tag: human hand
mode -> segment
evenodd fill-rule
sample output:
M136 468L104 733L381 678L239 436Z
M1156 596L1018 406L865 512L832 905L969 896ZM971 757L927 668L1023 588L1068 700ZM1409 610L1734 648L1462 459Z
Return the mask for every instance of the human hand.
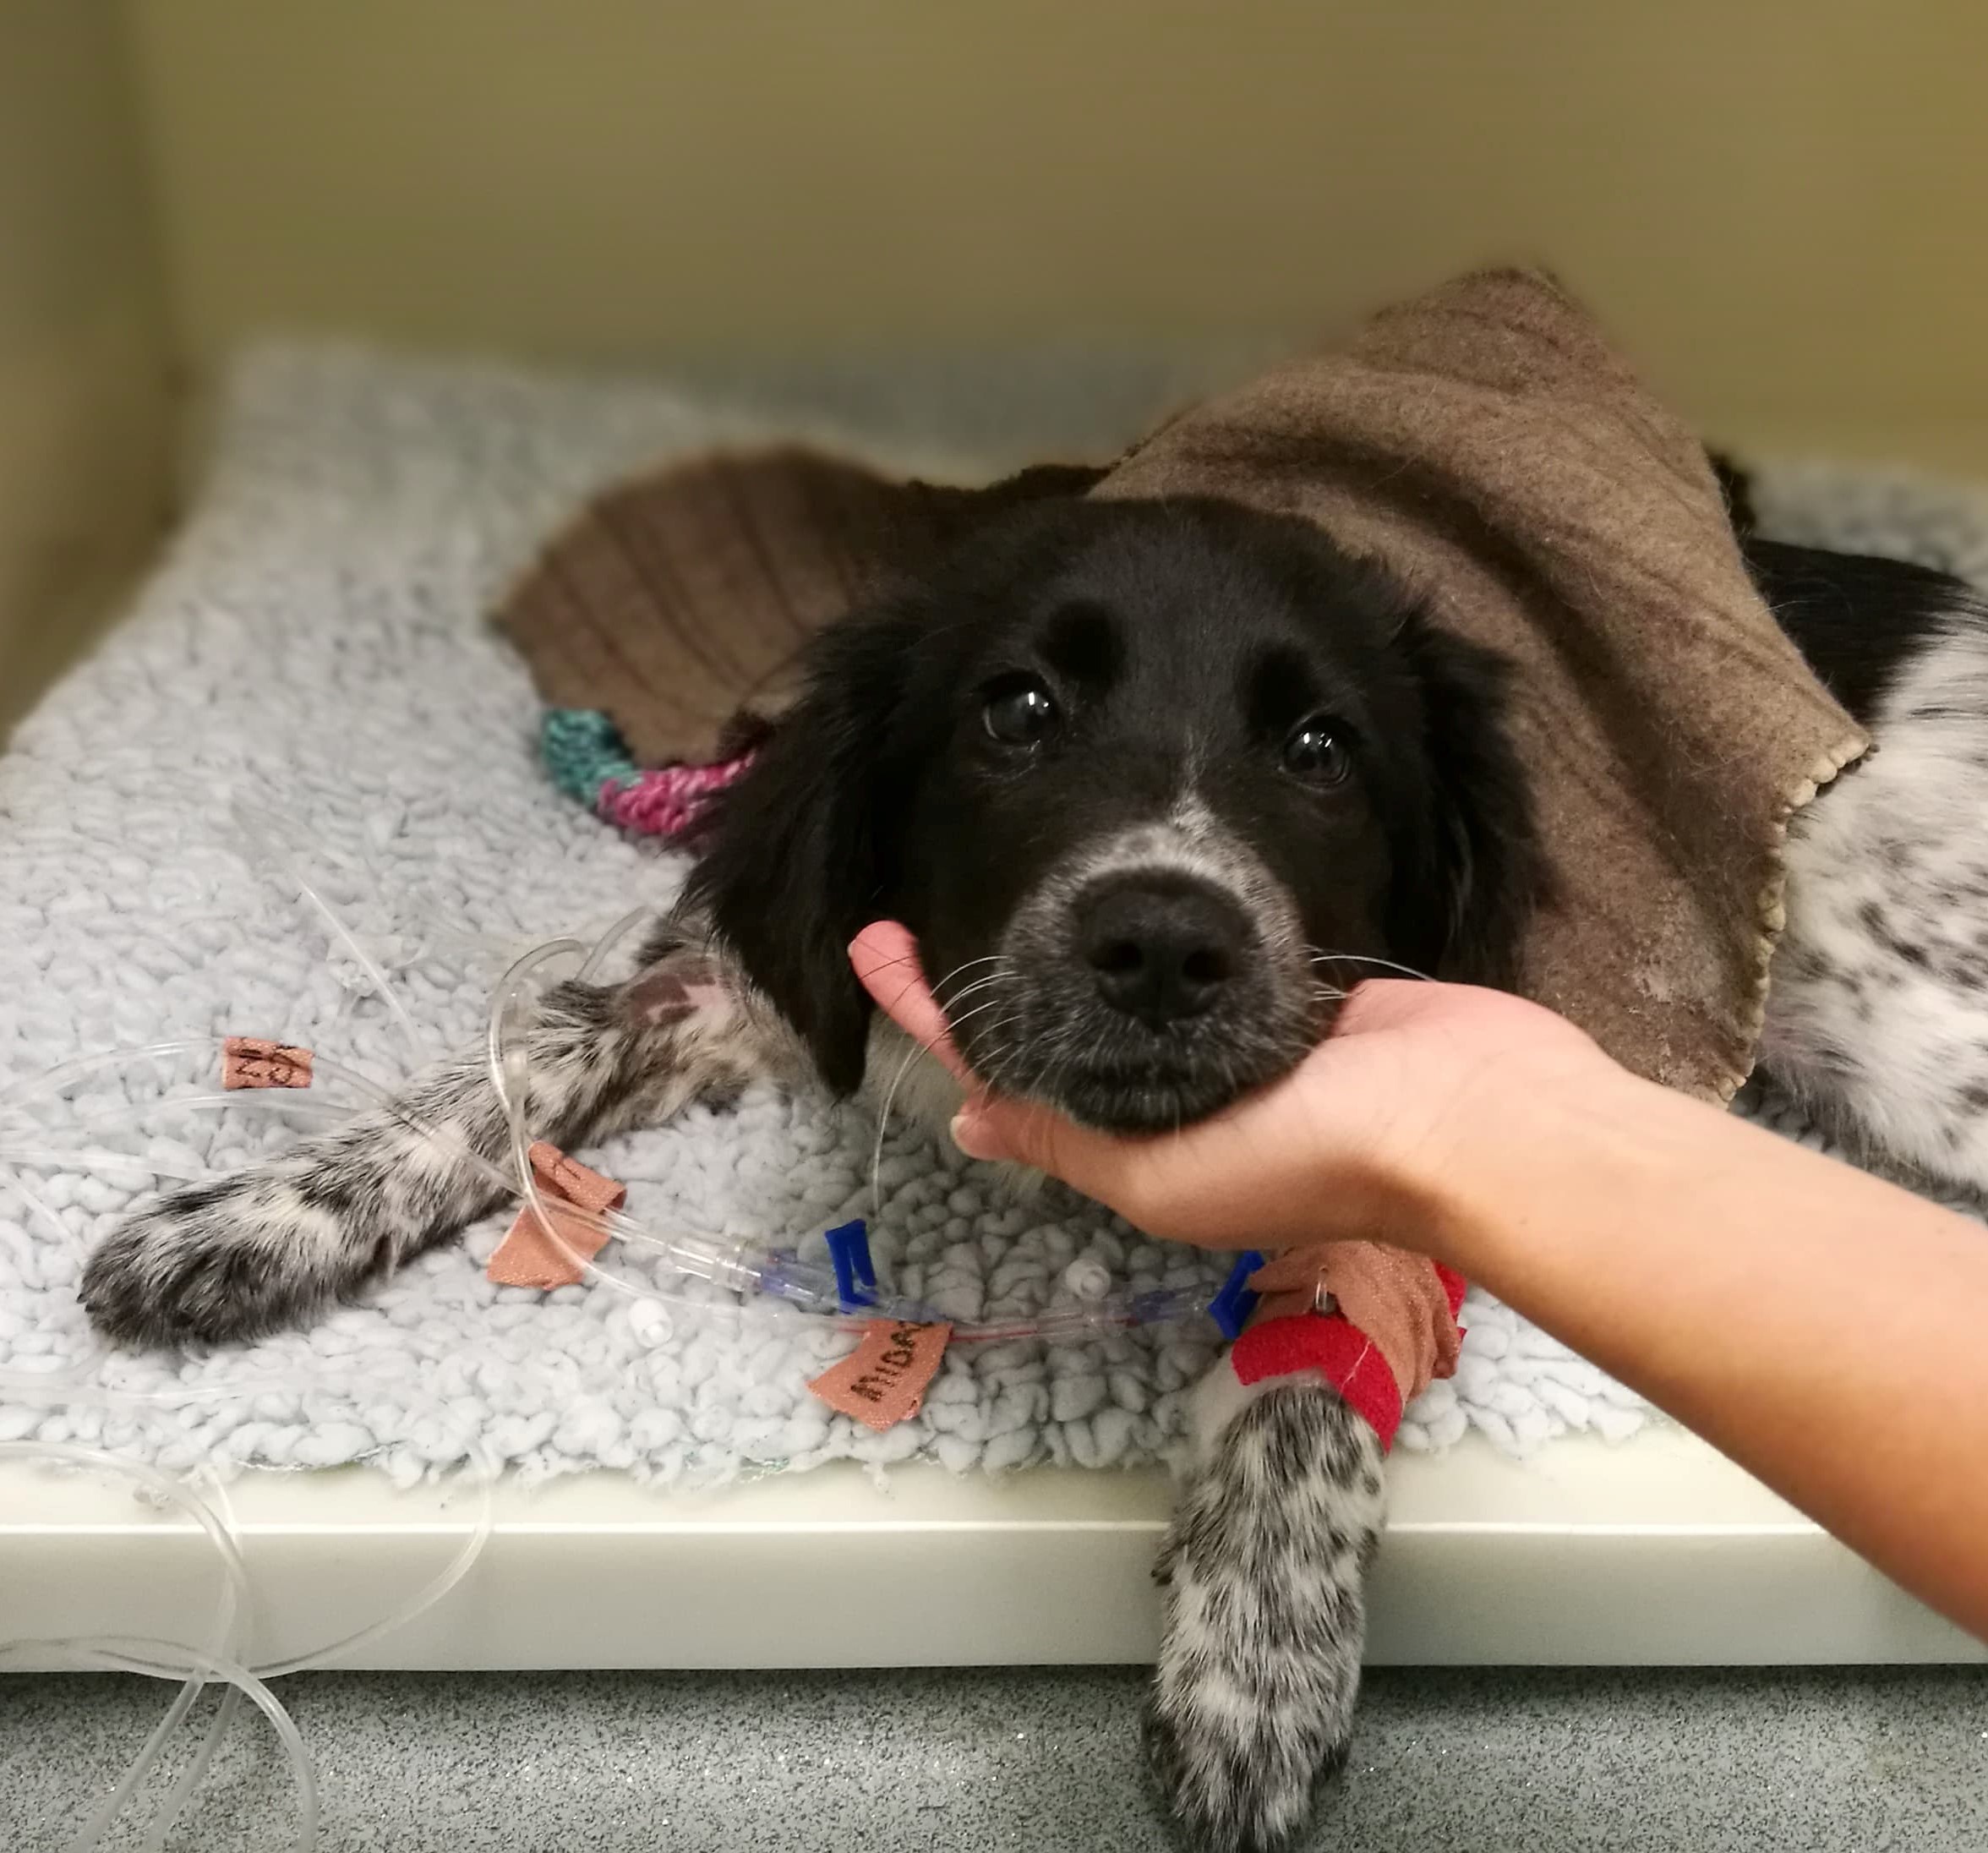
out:
M1450 1260L1461 1211L1510 1172L1512 1160L1637 1084L1565 1019L1509 993L1448 983L1368 980L1351 993L1327 1038L1287 1075L1205 1120L1165 1135L1127 1138L1081 1126L1046 1106L986 1091L951 1045L943 1014L925 982L912 936L897 922L877 922L850 945L852 966L879 1005L967 1084L969 1099L953 1123L954 1141L972 1157L1012 1160L1053 1174L1155 1236L1215 1248L1275 1247L1375 1236Z

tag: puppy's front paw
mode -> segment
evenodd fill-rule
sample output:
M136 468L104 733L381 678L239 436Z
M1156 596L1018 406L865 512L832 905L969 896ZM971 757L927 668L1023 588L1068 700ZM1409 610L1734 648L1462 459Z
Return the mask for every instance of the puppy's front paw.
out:
M81 1298L95 1326L108 1338L128 1344L171 1347L188 1342L247 1342L308 1318L338 1292L337 1271L325 1263L347 1249L347 1233L328 1209L314 1206L298 1189L265 1172L249 1172L175 1191L121 1223L91 1254L83 1272Z
M1379 1444L1372 1429L1329 1387L1308 1382L1283 1384L1253 1395L1202 1446L1201 1457L1186 1481L1157 1573L1165 1592L1165 1635L1145 1723L1149 1759L1167 1800L1197 1844L1215 1853L1255 1853L1286 1845L1308 1823L1315 1787L1346 1762L1363 1644L1363 1581L1384 1518Z

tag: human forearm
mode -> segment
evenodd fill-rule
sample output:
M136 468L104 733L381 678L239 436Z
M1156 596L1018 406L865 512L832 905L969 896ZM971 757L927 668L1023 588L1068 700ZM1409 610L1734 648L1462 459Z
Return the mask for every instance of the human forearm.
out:
M1988 1310L1988 1232L1919 1198L1715 1111L1626 1077L1557 1117L1527 1113L1499 1140L1494 1125L1453 1190L1430 1207L1436 1248L1515 1306L1704 1435L1916 1593L1979 1632L1988 1633L1988 1348L1979 1335Z
M1057 1175L1155 1234L1214 1247L1300 1247L1357 1238L1383 1240L1450 1262L1696 1429L1926 1599L1988 1636L1988 1347L1975 1334L1988 1314L1988 1233L1914 1197L1627 1074L1550 1011L1503 993L1452 985L1373 981L1357 989L1324 1041L1281 1082L1164 1139L1116 1139L1034 1105L981 1096L947 1041L945 1017L918 978L915 948L901 926L871 927L852 951L872 993L911 1034L940 1050L972 1090L954 1136L972 1156L1017 1161Z

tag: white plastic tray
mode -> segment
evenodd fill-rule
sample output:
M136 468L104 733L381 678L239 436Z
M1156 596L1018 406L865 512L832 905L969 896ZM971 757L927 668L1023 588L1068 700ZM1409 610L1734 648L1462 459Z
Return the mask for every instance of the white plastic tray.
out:
M658 1494L609 1474L498 1491L495 1531L472 1574L439 1607L342 1664L407 1669L709 1668L1133 1662L1151 1658L1158 1614L1150 1572L1171 1496L1161 1473L1039 1471L999 1481L954 1479L935 1469L900 1469L881 1491L855 1470L825 1469L704 1496ZM1396 1664L1721 1664L1981 1661L1988 1651L1925 1610L1705 1445L1662 1428L1619 1447L1567 1440L1521 1465L1473 1440L1439 1458L1396 1457L1390 1533L1372 1586L1371 1661ZM211 1546L189 1523L104 1484L13 1466L0 1470L0 1639L104 1632L198 1639L219 1574ZM405 1600L447 1562L478 1515L474 1492L396 1494L376 1474L351 1471L246 1479L232 1493L264 1622L255 1657L272 1659L354 1632Z

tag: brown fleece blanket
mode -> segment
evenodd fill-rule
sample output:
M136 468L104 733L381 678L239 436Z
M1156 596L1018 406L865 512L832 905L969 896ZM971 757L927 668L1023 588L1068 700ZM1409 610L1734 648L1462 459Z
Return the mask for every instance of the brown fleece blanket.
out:
M745 716L777 715L804 637L997 509L1034 495L1217 495L1308 518L1423 593L1442 623L1513 661L1515 735L1532 779L1555 888L1522 947L1519 988L1576 1020L1632 1069L1685 1090L1723 1101L1750 1070L1781 908L1788 817L1869 743L1808 670L1750 585L1703 448L1641 385L1583 311L1543 275L1475 273L1379 315L1344 349L1304 356L1166 422L1105 472L1044 468L977 493L888 482L860 467L795 451L692 462L609 491L554 541L499 613L554 705L605 709L645 764L722 756Z

